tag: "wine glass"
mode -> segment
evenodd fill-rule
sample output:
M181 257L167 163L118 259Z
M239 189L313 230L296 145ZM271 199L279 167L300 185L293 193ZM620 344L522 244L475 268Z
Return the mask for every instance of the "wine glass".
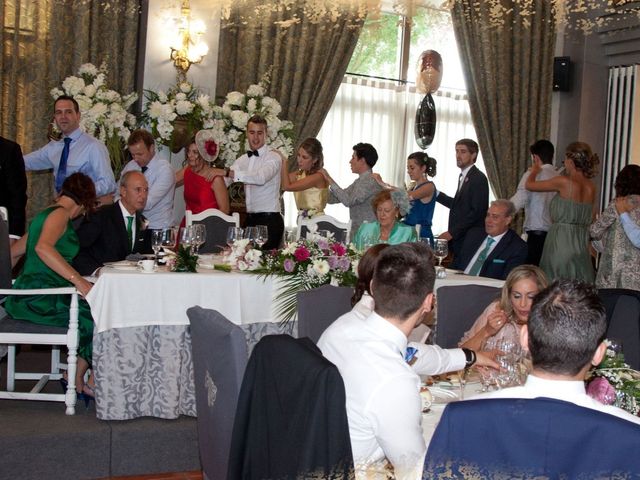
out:
M231 248L232 248L235 241L242 239L243 233L243 229L239 227L233 227L233 226L228 228L226 240L227 245Z
M194 252L197 254L201 246L205 243L206 239L206 228L204 224L192 224L193 236L192 241L194 248Z
M154 253L156 264L157 264L159 252L162 246L163 236L163 230L159 229L154 229L156 230L152 230L151 238L152 246Z
M267 242L268 238L268 231L267 226L263 225L258 225L257 227L256 225L257 233L255 240L255 243L261 248Z
M171 227L162 230L162 247L167 249L174 250L176 245L177 239L177 227Z
M193 239L193 230L191 226L187 226L180 228L179 237L179 243L189 250L191 250Z
M442 265L442 261L448 254L448 241L444 239L438 239L440 238L434 240L434 246L433 250L434 256L438 259L437 278L444 278L446 275L446 271Z
M258 231L257 227L253 226L248 226L250 227L245 227L244 232L243 238L249 240L250 242L255 244L257 239Z

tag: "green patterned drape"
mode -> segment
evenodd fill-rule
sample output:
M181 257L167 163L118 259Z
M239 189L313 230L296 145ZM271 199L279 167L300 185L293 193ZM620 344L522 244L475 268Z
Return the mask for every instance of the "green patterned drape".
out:
M219 98L234 90L243 91L252 83L258 83L266 72L271 72L271 82L267 93L279 101L283 109L280 117L294 122L296 139L300 140L317 134L337 92L358 39L363 21L355 12L344 12L334 20L324 19L318 23L312 23L302 12L303 0L297 0L291 10L275 11L269 15L263 15L246 24L238 20L237 12L232 14L228 22L223 21L220 40L216 94ZM294 14L301 20L286 28L273 22L289 22Z
M2 37L0 48L0 97L2 101L0 112L0 135L20 143L25 154L47 143L47 127L52 115L52 99L49 92L67 76L75 73L81 64L89 62L98 65L105 61L109 71L107 82L114 89L127 92L134 90L137 55L137 40L140 8L138 0L87 1L83 0L0 0L0 30ZM29 190L28 219L52 201L53 192L50 174L29 173Z
M461 56L473 122L475 127L487 172L497 198L509 198L515 191L519 180L530 164L528 146L536 140L549 137L551 113L552 75L555 38L555 25L552 13L552 2L545 0L531 0L526 11L521 11L517 1L507 0L501 3L505 9L500 14L502 26L491 24L496 21L496 12L491 7L491 2L480 2L473 0L456 0L452 6L452 16L455 33Z

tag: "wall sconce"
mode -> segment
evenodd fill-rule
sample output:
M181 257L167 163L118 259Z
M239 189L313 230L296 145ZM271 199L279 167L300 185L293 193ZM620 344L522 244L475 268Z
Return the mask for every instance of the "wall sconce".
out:
M200 63L208 52L208 45L200 38L207 29L203 21L192 19L190 12L190 4L189 0L182 0L181 15L177 22L178 33L170 44L171 53L170 57L178 71L178 77L184 79L188 70L192 64Z

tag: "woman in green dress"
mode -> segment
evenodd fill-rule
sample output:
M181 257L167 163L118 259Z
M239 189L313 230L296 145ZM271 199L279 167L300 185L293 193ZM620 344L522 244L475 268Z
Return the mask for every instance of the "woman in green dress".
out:
M399 218L407 214L410 209L409 198L404 190L383 190L376 195L372 201L373 209L376 215L377 221L368 223L363 223L358 230L354 238L354 243L358 249L365 249L372 245L380 243L397 244L405 242L417 241L417 234L415 228L399 222Z
M526 189L536 192L549 192L554 191L558 193L550 202L550 214L553 222L545 241L540 266L550 281L562 278L574 279L594 283L595 275L590 253L589 230L593 215L596 186L590 179L596 175L596 167L599 162L598 156L594 154L588 144L581 142L573 142L566 148L564 164L566 174L541 181L536 181L537 174L541 171L542 162L535 158L526 183Z
M25 258L24 266L13 287L17 289L75 287L82 296L86 296L92 287L71 265L72 260L79 251L79 241L70 221L95 207L96 196L94 183L89 177L81 173L75 173L66 178L59 195L54 204L36 215L30 225L27 233L11 247L11 253L13 266L24 254ZM70 295L35 295L33 296L11 296L6 299L5 309L13 318L40 324L68 327ZM86 386L83 378L91 363L93 324L89 306L83 299L79 304L79 341L76 386L78 393L93 397L92 378Z

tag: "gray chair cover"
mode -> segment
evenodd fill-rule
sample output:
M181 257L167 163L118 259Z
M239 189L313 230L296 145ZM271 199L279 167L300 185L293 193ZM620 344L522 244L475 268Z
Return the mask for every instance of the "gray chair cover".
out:
M599 289L599 295L605 305L608 325L606 337L620 341L622 345L622 350L624 354L626 363L636 370L640 369L640 292L626 289Z
M298 315L298 338L308 337L316 344L325 329L339 317L345 313L351 310L351 298L354 292L352 288L348 287L336 287L329 285L325 285L312 290L297 293Z
M459 285L457 286L445 286L438 288L436 294L437 300L436 323L434 343L443 348L456 348L460 339L471 326L488 305L499 297L501 288L477 285Z
M202 253L220 253L226 246L226 239L228 227L237 226L232 222L228 222L221 218L216 216L211 216L201 220L194 220L192 224L204 224L206 229L206 236L205 243L200 247L199 252Z
M242 329L228 320L219 312L198 307L193 307L186 310L190 321L196 395L197 420L200 456L205 477L211 480L225 478L227 474L229 452L237 402L248 358L245 335Z

